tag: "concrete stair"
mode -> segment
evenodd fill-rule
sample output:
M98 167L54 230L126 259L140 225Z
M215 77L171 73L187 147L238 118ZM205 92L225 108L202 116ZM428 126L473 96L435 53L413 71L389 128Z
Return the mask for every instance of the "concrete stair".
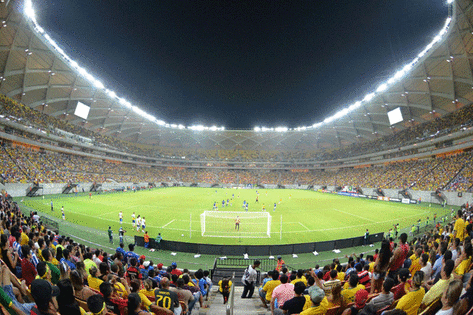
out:
M242 299L241 295L243 291L243 286L236 286L235 289L234 305L233 314L238 315L269 315L271 314L270 310L263 307L261 302L259 298L257 289L255 289L255 293L251 299ZM193 315L226 315L226 310L227 304L223 304L223 298L221 294L217 292L218 286L214 285L211 291L208 302L209 308L196 310L192 311Z

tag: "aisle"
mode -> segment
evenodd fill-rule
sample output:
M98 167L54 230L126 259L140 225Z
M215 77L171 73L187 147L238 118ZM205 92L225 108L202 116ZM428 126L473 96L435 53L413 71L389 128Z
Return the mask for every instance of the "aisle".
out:
M232 313L235 315L269 315L270 311L264 308L258 296L256 290L252 299L241 299L241 295L243 291L243 286L235 287L234 312ZM222 297L216 290L216 288L213 288L208 302L210 306L208 309L200 309L199 315L226 315L226 303L224 306Z

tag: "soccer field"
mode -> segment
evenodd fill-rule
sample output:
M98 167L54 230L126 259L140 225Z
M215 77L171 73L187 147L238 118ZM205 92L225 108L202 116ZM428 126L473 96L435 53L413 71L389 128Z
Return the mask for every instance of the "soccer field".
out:
M410 226L421 219L424 225L427 217L431 218L436 213L439 217L446 214L447 209L430 206L426 203L419 205L410 205L349 197L303 190L271 189L258 189L260 201L256 202L257 189L229 189L173 187L134 192L126 192L88 196L60 195L43 197L25 198L23 204L61 219L61 206L64 206L66 220L74 223L104 231L110 226L116 234L119 227L119 211L123 210L123 227L127 231L126 235L144 235L132 228L132 213L146 218L146 229L151 237L155 237L160 231L164 239L196 243L239 245L288 244L322 241L362 236L368 227L370 234L384 232L398 222L402 228ZM213 237L201 236L201 214L205 211L212 211L214 202L218 204L218 211L241 212L242 216L239 233L234 231L236 214L232 214L227 218L214 219L212 224L207 220L207 229L211 226L221 237ZM243 218L254 213L261 213L264 204L271 217L271 236L257 238L253 236L256 229L266 229L266 220ZM222 208L222 200L230 199L231 205ZM242 206L245 199L249 205L247 214ZM54 205L54 213L50 209L51 199ZM278 203L274 212L274 203Z

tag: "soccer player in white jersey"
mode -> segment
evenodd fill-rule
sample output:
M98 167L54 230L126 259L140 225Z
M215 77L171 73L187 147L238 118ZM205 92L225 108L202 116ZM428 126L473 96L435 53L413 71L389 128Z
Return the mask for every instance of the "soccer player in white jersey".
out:
M141 224L141 220L142 220L140 216L139 214L136 220L136 228L139 233L140 226Z
M133 211L132 218L132 226L135 227L136 221L135 211L134 213Z
M145 233L146 224L145 221L145 217L143 217L141 223L142 228L142 232Z
M119 221L120 225L122 225L123 219L123 215L122 211L120 211L119 216Z

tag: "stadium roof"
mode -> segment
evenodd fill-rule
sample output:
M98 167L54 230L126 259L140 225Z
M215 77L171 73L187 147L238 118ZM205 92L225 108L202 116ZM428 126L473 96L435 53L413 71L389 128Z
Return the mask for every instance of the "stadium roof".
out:
M473 2L469 0L452 0L451 15L430 45L423 50L386 82L381 82L359 100L355 100L345 109L315 125L295 129L279 128L260 128L256 130L225 130L219 127L187 126L175 125L161 121L132 105L116 92L108 90L105 82L101 82L93 76L94 69L83 69L60 47L60 38L52 38L36 22L32 0L11 0L0 4L0 19L2 23L0 30L0 92L40 111L97 132L135 142L179 148L198 148L290 150L294 149L315 150L324 148L331 149L357 142L371 140L423 122L429 121L454 111L473 102L473 73L470 61L473 57ZM92 107L87 121L73 115L75 107L79 101ZM392 126L389 122L387 112L399 107L405 120Z

